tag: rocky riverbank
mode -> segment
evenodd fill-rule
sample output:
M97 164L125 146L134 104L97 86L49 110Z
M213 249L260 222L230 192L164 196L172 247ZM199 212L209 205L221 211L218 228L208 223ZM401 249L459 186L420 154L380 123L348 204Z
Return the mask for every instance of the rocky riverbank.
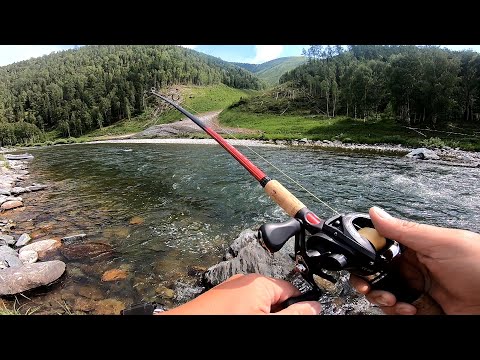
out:
M47 186L30 182L26 163L34 157L28 154L15 155L5 154L0 164L0 296L21 294L32 289L51 284L60 278L65 271L66 265L61 260L49 260L49 254L62 245L56 239L47 239L33 242L29 233L25 232L18 236L14 235L15 223L8 218L9 212L23 211L25 207L24 199L19 195L44 190Z

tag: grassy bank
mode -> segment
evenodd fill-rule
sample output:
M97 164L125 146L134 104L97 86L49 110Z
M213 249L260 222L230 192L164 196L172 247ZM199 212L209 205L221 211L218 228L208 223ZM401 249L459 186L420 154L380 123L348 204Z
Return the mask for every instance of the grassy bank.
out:
M124 119L113 124L90 132L79 138L72 138L66 139L61 137L58 131L52 131L46 134L46 145L91 141L93 139L98 139L135 133L142 131L150 126L177 121L184 117L181 113L176 110L169 110L161 114L155 115L154 109L151 109L138 116L128 119ZM236 102L242 98L245 98L258 92L251 90L234 89L222 84L207 86L177 86L181 94L183 101L181 105L191 112L195 113L221 110ZM32 145L41 145L40 144L29 144Z
M376 120L362 120L343 117L328 118L321 116L309 117L298 115L273 115L257 114L238 110L234 108L223 111L220 115L220 123L226 126L250 128L262 131L262 138L276 140L299 139L306 138L312 140L337 140L348 143L376 144L377 143L398 144L415 147L421 146L434 147L449 146L454 148L458 147L465 150L474 151L480 151L480 138L476 136L470 136L423 131L424 136L413 130L407 128L387 117L383 117Z

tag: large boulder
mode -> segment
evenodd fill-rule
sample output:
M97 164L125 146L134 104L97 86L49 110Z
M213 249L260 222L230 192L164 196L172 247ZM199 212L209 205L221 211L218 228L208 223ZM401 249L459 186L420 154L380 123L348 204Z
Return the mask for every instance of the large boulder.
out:
M57 280L64 273L66 266L64 262L57 260L52 260L52 261L32 263L18 267L0 270L0 296L7 295L12 295L20 293L45 285L47 285Z

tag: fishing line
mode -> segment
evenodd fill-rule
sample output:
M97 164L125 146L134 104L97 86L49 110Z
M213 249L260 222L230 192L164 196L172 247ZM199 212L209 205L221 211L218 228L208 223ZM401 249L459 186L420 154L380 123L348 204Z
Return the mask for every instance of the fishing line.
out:
M341 214L339 212L317 196L306 188L300 183L296 180L291 177L282 170L269 161L264 157L246 144L241 144L252 152L257 156L283 175L286 178L290 181L295 184L300 188L319 202L331 210L336 214ZM239 140L235 135L226 128L222 127L221 129L234 138L234 139ZM200 114L199 112L192 108L186 105L182 106L189 109L196 114Z

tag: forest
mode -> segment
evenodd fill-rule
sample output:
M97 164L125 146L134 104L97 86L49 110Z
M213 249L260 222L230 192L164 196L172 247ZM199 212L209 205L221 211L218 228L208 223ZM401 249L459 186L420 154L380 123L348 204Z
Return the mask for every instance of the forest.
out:
M473 51L452 51L435 46L381 45L351 45L346 48L339 46L313 45L303 51L308 58L308 62L284 74L280 79L280 83L298 89L297 94L303 94L312 100L312 112L320 113L329 117L344 115L348 117L366 119L385 114L393 116L399 122L410 125L424 125L435 127L449 123L461 127L480 126L480 54Z
M100 45L83 47L60 52L0 67L0 145L12 145L24 143L28 141L41 141L45 132L56 129L63 137L80 136L87 132L142 113L145 108L145 92L152 87L160 88L177 84L208 85L221 83L233 88L246 89L261 89L264 85L255 75L220 59L178 46L158 45Z

